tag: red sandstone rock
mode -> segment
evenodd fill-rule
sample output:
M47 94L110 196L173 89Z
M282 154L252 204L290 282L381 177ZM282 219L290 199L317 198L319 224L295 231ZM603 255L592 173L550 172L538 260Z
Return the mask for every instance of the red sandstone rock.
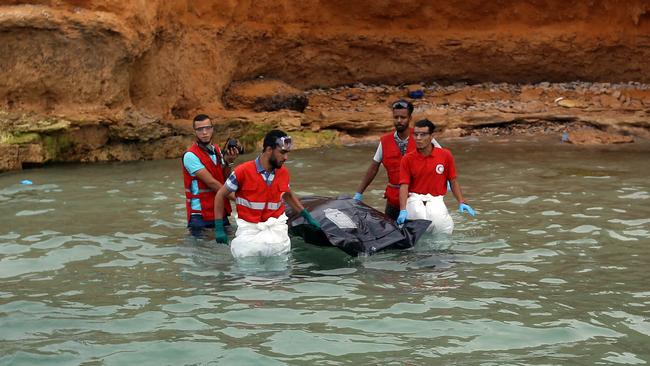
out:
M582 2L567 6L565 1L457 1L393 0L378 2L339 1L263 0L252 2L196 0L106 1L93 0L33 1L0 0L0 107L42 113L78 111L97 112L135 107L162 118L189 118L191 113L221 100L224 91L232 82L254 79L261 75L281 80L300 89L350 84L359 81L392 84L431 80L445 81L470 80L474 82L501 81L516 83L581 80L650 82L649 58L650 4L646 0Z
M600 106L601 105L606 108L619 108L622 106L620 102L615 96L611 95L604 94L599 97Z
M67 146L55 159L66 161L124 160L178 156L192 135L190 118L199 111L213 116L219 136L244 133L248 125L257 124L309 131L328 129L352 133L356 137L392 129L388 104L404 95L403 84L420 83L425 89L424 98L416 100L416 118L430 116L440 128L480 133L546 133L545 123L585 123L602 127L615 126L640 136L647 136L650 124L650 91L646 85L612 85L622 81L650 82L650 3L644 0L575 2L568 6L565 1L461 1L390 0L377 2L343 1L258 0L253 2L193 0L153 0L144 2L108 0L0 0L0 133L11 139L25 133L63 136ZM287 104L286 100L236 105L237 110L225 110L221 101L229 99L228 87L261 77L293 86L299 93L308 88L310 105L300 117L281 112L255 113ZM24 160L14 147L4 147L3 166L19 167L22 161L48 161L47 149L26 146L35 142L20 142ZM560 96L581 102L581 108L564 108L552 102ZM576 80L607 81L587 86L553 84ZM54 123L55 129L37 124L55 117L70 123ZM354 88L327 88L355 84Z
M303 92L279 80L253 80L244 82L237 82L230 85L223 98L227 107L237 109L250 109L259 112L266 112L284 109L294 110L303 112L309 101Z
M19 145L19 150L18 157L22 166L23 163L41 164L47 161L49 157L46 151L44 151L43 146L39 144L26 144L22 145Z
M13 170L19 170L22 168L22 164L19 158L19 146L15 145L8 145L0 144L0 171Z

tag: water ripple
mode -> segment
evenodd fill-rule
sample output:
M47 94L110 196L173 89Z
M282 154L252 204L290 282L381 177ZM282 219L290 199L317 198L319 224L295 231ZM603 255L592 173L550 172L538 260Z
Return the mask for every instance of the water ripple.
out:
M294 238L291 255L279 261L234 262L227 247L215 245L210 234L200 240L187 237L179 161L59 166L0 176L0 220L6 223L0 235L0 364L32 365L289 364L329 365L340 364L424 365L433 364L637 364L650 358L646 345L650 328L645 311L650 305L645 272L650 225L650 209L641 203L648 199L647 154L593 151L589 154L572 146L552 145L553 155L538 147L492 146L484 151L478 141L453 150L466 175L461 177L465 194L479 212L476 218L458 214L452 195L445 198L457 227L451 237L424 236L415 248L353 259L336 248L316 247ZM353 191L366 168L360 163L374 154L374 147L298 150L291 155L302 168L291 171L294 191L336 195ZM368 187L364 200L383 211L383 177ZM20 186L14 183L22 177L48 185Z

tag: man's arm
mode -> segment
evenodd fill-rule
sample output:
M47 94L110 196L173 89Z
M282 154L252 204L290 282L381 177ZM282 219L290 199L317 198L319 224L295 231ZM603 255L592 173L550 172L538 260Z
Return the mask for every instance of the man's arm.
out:
M222 243L228 245L228 238L224 226L223 216L224 206L224 201L226 197L234 201L234 192L238 190L239 188L235 173L232 173L227 179L225 184L221 186L215 195L214 201L215 219L215 239L218 243Z
M215 241L222 244L229 245L229 240L227 234L224 227L223 214L224 199L230 192L225 185L218 190L214 200L215 219L214 223L215 235Z
M411 180L410 170L408 162L408 154L407 157L402 159L400 166L400 174L399 201L400 211L396 221L397 224L400 225L404 224L407 218L408 214L406 208L409 190L409 187Z
M192 152L187 152L183 157L183 163L184 167L188 173L197 179L201 180L205 184L211 189L216 192L221 187L221 183L216 180L205 167L201 162L199 158Z
M364 177L358 186L356 193L357 192L361 194L362 194L372 181L373 181L377 174L380 166L380 163L379 163L372 159L371 163L368 168Z
M208 169L203 168L195 172L195 177L200 180L214 191L218 191L223 185L214 178L207 170Z
M460 205L460 203L464 203L464 200L460 186L456 178L454 178L450 180L452 193L458 202Z
M288 191L284 193L283 197L284 199L294 211L294 212L299 213L304 209L304 207L299 200L297 196L292 193L291 191Z
M474 210L470 205L465 202L461 191L459 183L457 182L455 178L451 180L451 184L452 192L459 203L459 212L461 213L466 212L472 216L475 216L476 214Z
M445 170L447 175L447 180L450 184L452 192L459 204L464 203L464 200L460 186L457 180L457 174L456 169L455 160L449 151L449 156L448 163Z
M403 182L400 186L399 192L400 210L399 214L396 220L397 225L401 225L405 223L408 215L408 213L406 209L406 205L408 197L409 184Z
M399 200L400 210L406 210L406 205L408 197L410 183L411 181L411 175L410 171L409 158L408 157L401 159L400 166L400 176L399 181L400 185L399 190Z
M383 151L381 141L378 146L374 156L367 170L365 175L359 185L355 194L354 199L360 201L365 190L374 179L378 173L379 167L383 159Z
M215 221L222 220L223 218L224 203L224 199L232 193L226 187L222 185L218 190L215 196L214 203L215 217Z
M299 200L297 196L290 191L286 191L283 196L284 200L288 203L293 210L301 215L310 226L317 230L321 230L320 223L314 219L310 213L306 210Z
M405 210L408 197L408 194L409 184L401 184L400 187L399 194L400 210Z

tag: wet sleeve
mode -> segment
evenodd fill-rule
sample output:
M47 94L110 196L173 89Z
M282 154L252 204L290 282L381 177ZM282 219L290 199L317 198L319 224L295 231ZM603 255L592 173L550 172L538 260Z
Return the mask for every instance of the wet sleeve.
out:
M383 158L382 145L380 142L379 144L375 154L373 158L374 161L378 163L381 163Z
M451 180L456 178L457 174L456 170L455 161L453 156L448 150L448 159L447 157L448 163L447 171L448 173L448 180Z
M228 178L225 183L226 189L231 192L235 192L239 190L239 181L237 180L236 173L237 172L233 171Z
M191 176L195 176L196 172L202 169L205 169L205 166L201 163L199 159L195 154L191 152L188 152L184 155L183 160L183 164L185 168Z
M401 159L400 168L400 176L399 183L402 184L410 184L411 172L410 173L409 158L405 157Z

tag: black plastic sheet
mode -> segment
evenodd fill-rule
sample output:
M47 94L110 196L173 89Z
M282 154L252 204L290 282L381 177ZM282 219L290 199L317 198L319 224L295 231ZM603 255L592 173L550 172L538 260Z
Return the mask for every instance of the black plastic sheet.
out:
M406 222L400 229L393 220L381 212L363 203L350 198L333 198L314 196L302 198L301 201L304 206L321 226L323 230L316 230L305 221L298 213L293 212L287 204L288 227L290 235L302 237L308 243L321 246L335 246L352 256L369 255L385 249L404 249L413 247L417 241L426 230L431 221L426 220L415 220Z

